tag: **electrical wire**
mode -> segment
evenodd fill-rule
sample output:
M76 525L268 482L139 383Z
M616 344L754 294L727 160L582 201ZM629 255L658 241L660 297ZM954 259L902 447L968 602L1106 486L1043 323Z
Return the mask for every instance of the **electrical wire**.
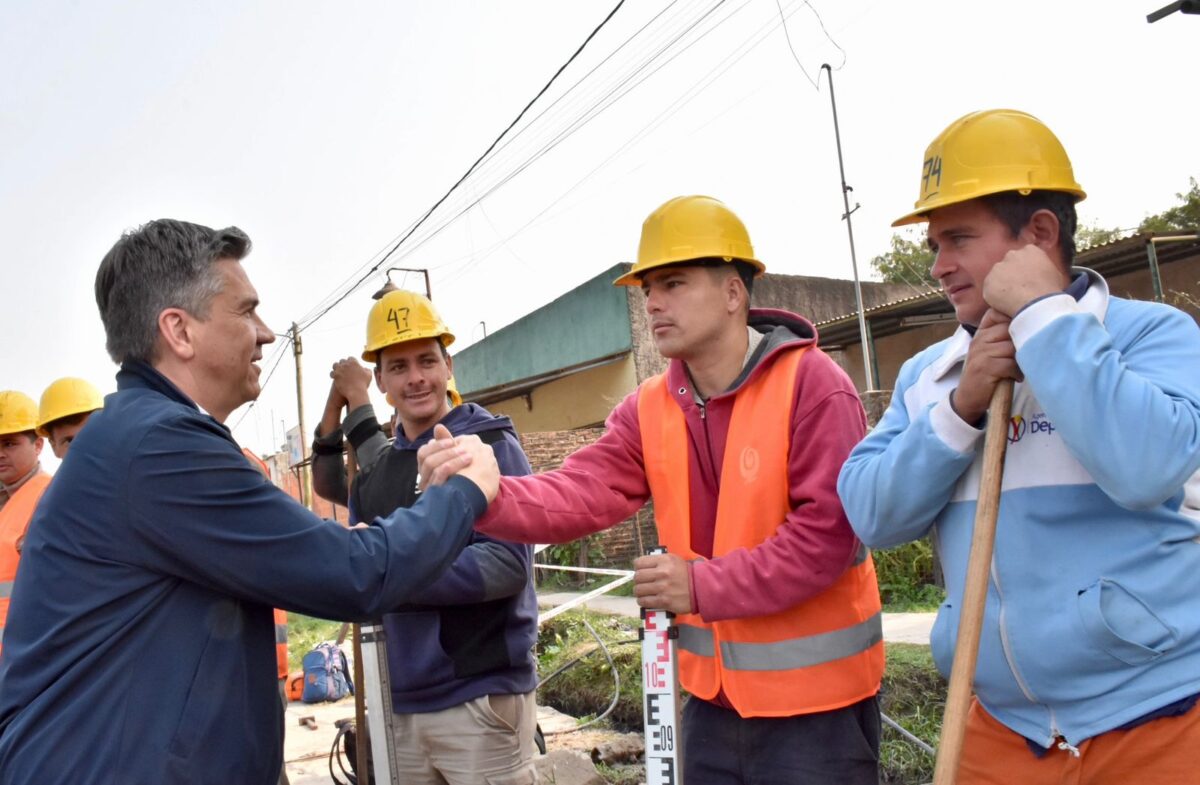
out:
M793 58L808 82L819 92L820 71L816 80L812 78L801 62L796 52L791 39L789 29L784 18L783 8L779 0L775 0L779 13L786 41ZM842 54L842 61L837 68L831 68L831 70L839 71L845 66L847 59L847 53L833 38L825 27L822 17L809 0L803 0L803 4L808 7L816 18L823 33L826 37Z
M591 104L563 130L556 131L548 143L544 143L540 149L517 169L506 174L502 180L481 197L471 198L468 204L460 211L419 241L415 246L398 258L403 258L459 217L473 207L482 203L483 199L551 150L564 139L610 106L618 99L643 82L663 67L666 63L661 63L652 71L631 85L630 82L686 36L723 4L724 0L719 1L704 9L698 17L689 19L681 25L677 23L680 15L670 21L677 22L666 36L667 40L665 44L655 43L656 49L647 56L643 52L639 53L637 65L629 72L619 76L615 85L602 88L606 91L600 101ZM426 220L439 205L435 204L419 221L413 223L399 239L393 238L388 247L381 249L372 257L369 270L365 275L361 275L362 268L346 278L334 293L327 297L303 319L304 326L300 327L301 332L327 313L366 280L374 271L378 270L389 257L402 243L405 237L412 237L422 221ZM672 2L619 46L603 59L602 63L611 61L616 52L620 51L655 22L663 18L663 14L676 3ZM576 51L573 58L579 53L620 7L620 2ZM712 27L669 58L676 57L733 15L732 13ZM277 346L281 353L262 384L263 389L272 377L282 355L282 351L289 344L285 343ZM477 174L479 170L479 162L489 155L494 146L497 151L507 146L510 140L506 139L505 144L498 147L494 143L473 165ZM541 96L571 61L569 59L556 73L537 96ZM253 403L239 418L235 427L241 424L254 407ZM470 168L467 173L446 193L448 194L460 186L471 172ZM520 114L498 138L503 138L521 118ZM531 126L527 125L511 137L517 137ZM538 99L536 97L522 111L522 115ZM581 84L587 75L574 82L573 88ZM564 97L559 96L550 106L558 105ZM599 65L589 70L588 75L595 73ZM547 113L548 107L536 116L541 117ZM348 284L351 288L338 294L338 290L344 289ZM491 223L490 217L485 214L485 218ZM496 160L494 154L489 160ZM283 337L291 339L286 333ZM446 197L438 202L443 203Z
M591 32L568 59L561 65L550 79L525 106L512 121L492 142L488 147L456 182L421 217L364 276L360 278L352 288L341 295L317 314L299 327L300 332L323 316L343 300L381 266L429 217L471 174L483 160L500 142L507 133L519 122L538 99L548 90L558 77L574 61L624 4L626 0L619 0L602 21Z
M701 40L743 8L749 4L750 0L746 0L723 19L717 20L712 26L637 81L629 85L636 72L617 86L626 88L620 93L611 92L605 96L606 104L593 106L592 115L579 118L574 125L560 132L558 136L540 150L533 156L478 198L476 203L486 198L537 161L560 143L568 136L581 128L622 97L645 81ZM713 77L698 90L687 91L678 99L657 115L654 121L643 127L643 131L635 135L604 161L530 220L518 232L522 231L553 207L567 195L625 150L666 119L673 111L693 99L717 77ZM721 0L682 33L661 50L660 54L697 26L725 1ZM425 237L409 247L401 256L413 253L432 237ZM729 63L716 75L718 76L734 64ZM460 217L456 215L446 220L446 225ZM734 62L743 58L748 51L736 58ZM430 269L436 269L441 265L433 265ZM475 205L467 205L464 211ZM704 77L697 84L705 82ZM708 73L713 74L717 69Z
M620 697L620 675L608 647L586 619L581 617L582 622L597 642L597 646L575 657L538 682L535 689L541 688L544 684L561 674L598 650L603 652L614 678L614 692L613 697L608 706L602 713L587 721L571 728L544 733L545 736L563 735L580 731L605 719L618 705ZM640 642L637 638L620 640L612 645L623 645Z
M671 40L635 67L632 72L621 77L616 88L609 88L602 101L607 99L608 103L602 106L598 103L594 103L588 107L580 118L576 118L564 131L555 132L555 136L549 144L543 144L542 148L516 170L505 175L499 184L490 188L488 194L510 180L572 133L613 102L611 98L614 89L618 89L661 55L714 10L725 1L719 0L716 4L704 11L697 20L685 23L683 32L678 34L672 32L670 36ZM405 242L405 238L413 238L418 225L428 218L428 213L420 221L414 222L398 241L392 241L390 249L376 254L365 275L360 276L361 272L366 266L362 267L343 282L335 291L325 298L301 320L301 330L308 326L356 289L376 270ZM409 243L405 251L395 258L403 258L412 253L443 230L466 211L478 203L481 199L473 199L463 208L436 228L428 231L413 242ZM662 16L661 12L617 48L620 50L642 31L646 30L651 23ZM527 125L512 136L517 137L531 126ZM478 166L474 172L478 175L483 171ZM488 162L496 160L494 155ZM583 80L576 81L576 86ZM621 95L628 92L627 88ZM597 69L593 68L591 73ZM611 59L611 55L606 60Z
M283 358L287 354L286 350L291 344L291 336L285 336L285 339L277 344L275 349L272 353L275 357L270 369L265 377L259 386L259 394L261 397L262 392L270 381ZM236 430L252 410L257 406L257 398L244 410L230 430Z
M699 95L762 43L780 22L768 21L762 25L728 55L689 88L605 159L518 229L500 243L510 241L518 234L527 229L600 170L646 137ZM448 273L446 280L450 282L460 277L481 262L481 258ZM733 12L735 13L749 4L747 0ZM490 195L490 191L480 197L480 201Z
M720 0L660 49L643 64L636 68L605 94L599 103L594 104L546 143L541 148L476 199L448 218L439 226L416 240L396 257L401 260L414 253L473 207L534 164L570 136L582 128L631 91L656 73L669 62L692 46L728 18L722 20L642 78L631 84L631 80L644 70L648 64L661 56L696 27L715 10L724 4L725 0ZM750 0L745 0L741 7L745 7Z

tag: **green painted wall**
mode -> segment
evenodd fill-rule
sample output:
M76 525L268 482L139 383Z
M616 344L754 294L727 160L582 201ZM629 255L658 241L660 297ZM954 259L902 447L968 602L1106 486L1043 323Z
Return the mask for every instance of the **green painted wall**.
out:
M633 343L625 288L612 286L612 281L625 271L618 264L555 300L454 355L455 381L465 398L478 391L539 376L630 350Z

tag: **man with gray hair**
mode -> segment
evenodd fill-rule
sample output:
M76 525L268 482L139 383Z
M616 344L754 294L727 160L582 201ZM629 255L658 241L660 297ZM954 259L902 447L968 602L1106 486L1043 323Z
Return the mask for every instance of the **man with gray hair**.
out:
M282 710L276 693L273 606L327 618L370 619L405 603L415 590L433 580L466 545L472 524L495 494L499 471L482 442L463 442L467 478L424 494L417 504L355 530L328 524L282 493L247 463L223 422L235 408L258 397L261 347L275 339L256 311L259 299L240 262L250 249L249 237L236 228L218 230L175 220L158 220L123 236L102 261L96 279L96 295L112 359L120 364L118 388L79 436L32 520L13 594L0 667L0 785L45 782L146 784L177 783L276 783L281 767Z

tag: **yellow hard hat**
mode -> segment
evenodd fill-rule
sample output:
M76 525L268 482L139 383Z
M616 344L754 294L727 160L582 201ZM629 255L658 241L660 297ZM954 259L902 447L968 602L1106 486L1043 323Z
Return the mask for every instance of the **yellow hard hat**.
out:
M375 362L379 351L388 346L425 338L438 338L444 347L448 347L454 340L453 334L449 331L429 299L419 294L404 290L394 290L385 294L370 310L367 325L366 344L361 356L364 361Z
M629 272L614 281L615 285L640 286L642 276L649 270L691 260L718 258L728 262L741 261L750 264L755 270L756 277L765 272L765 265L755 258L748 232L739 218L720 201L709 196L677 196L653 211L643 224L637 262Z
M6 435L36 430L37 420L37 405L29 396L17 391L0 391L0 435Z
M103 399L98 389L84 379L71 377L64 377L55 381L48 386L41 396L37 419L37 434L44 436L49 436L45 426L57 420L74 415L93 411L103 408Z
M1016 110L996 109L970 113L952 123L926 149L922 168L920 192L913 211L896 220L892 225L897 226L925 221L932 210L983 196L1009 191L1017 191L1026 195L1035 189L1071 193L1080 201L1087 196L1074 177L1072 166L1064 148L1055 135L1037 118Z

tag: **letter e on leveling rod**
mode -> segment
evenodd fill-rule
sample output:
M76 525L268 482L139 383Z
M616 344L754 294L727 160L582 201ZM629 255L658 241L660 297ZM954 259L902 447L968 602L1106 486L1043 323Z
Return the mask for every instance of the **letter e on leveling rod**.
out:
M642 626L638 633L642 644L642 661L646 778L647 785L681 785L680 716L680 694L678 681L677 642L679 628L673 622L674 614L664 610L642 608ZM649 550L649 554L666 553L665 548Z

